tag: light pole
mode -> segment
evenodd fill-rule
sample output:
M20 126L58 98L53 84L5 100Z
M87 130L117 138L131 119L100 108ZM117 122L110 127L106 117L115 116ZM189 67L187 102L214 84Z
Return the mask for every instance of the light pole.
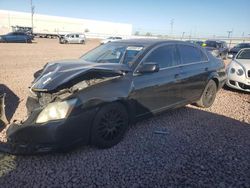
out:
M32 33L33 35L33 18L35 7L34 5L33 7L33 3L32 0L30 0L31 10L31 21Z
M173 35L173 31L174 23L174 19L171 19L170 23L171 27L171 37Z

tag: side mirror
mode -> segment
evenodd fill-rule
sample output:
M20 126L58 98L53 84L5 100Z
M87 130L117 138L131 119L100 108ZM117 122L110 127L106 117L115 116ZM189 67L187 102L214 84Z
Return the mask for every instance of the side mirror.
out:
M233 59L233 55L232 54L228 54L228 59Z
M159 70L159 65L157 63L153 63L149 62L147 63L145 63L141 64L137 70L138 73L149 73L158 72Z

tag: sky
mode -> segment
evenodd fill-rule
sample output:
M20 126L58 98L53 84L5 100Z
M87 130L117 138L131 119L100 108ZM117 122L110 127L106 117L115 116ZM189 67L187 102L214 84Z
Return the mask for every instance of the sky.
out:
M90 19L133 24L133 32L139 31L141 33L149 32L155 34L169 35L173 31L173 34L180 35L185 31L184 35L201 36L227 36L229 31L233 31L231 36L250 36L250 0L167 0L147 0L141 1L137 0L91 0L87 1L81 0L33 0L33 4L35 7L35 13L77 18ZM0 9L17 11L30 12L30 0L0 0ZM171 19L172 21L173 30L171 28Z

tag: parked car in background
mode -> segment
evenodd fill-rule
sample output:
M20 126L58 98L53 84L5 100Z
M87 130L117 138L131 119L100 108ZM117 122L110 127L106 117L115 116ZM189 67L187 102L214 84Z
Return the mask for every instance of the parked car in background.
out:
M227 66L227 80L226 85L229 87L240 90L248 92L250 92L250 48L245 48L241 50L237 53L237 54L233 59L231 63Z
M10 125L7 131L7 144L0 144L0 150L11 153L36 153L63 150L79 144L90 144L102 148L109 148L120 142L128 129L130 123L145 117L151 116L166 110L194 103L201 107L210 107L214 101L218 90L222 87L226 80L224 63L219 59L214 57L205 50L197 45L181 41L171 41L147 39L134 39L108 43L97 47L76 60L67 60L48 63L32 83L30 96L27 101L27 108L30 115L27 120L18 125L14 123Z
M76 33L70 33L72 34L67 34L63 36L59 36L59 42L62 44L85 44L86 40L86 38L84 34Z
M21 26L15 25L16 26L11 26L12 28L12 32L15 32L24 33L28 35L33 39L31 40L34 40L34 36L32 27Z
M221 59L226 59L228 54L229 49L225 41L209 40L205 41L205 42L203 46L209 51L216 57L223 58Z
M10 33L9 33L5 35L0 35L0 42L17 43L32 43L32 39L33 37L25 33L19 32L12 32Z
M250 43L242 43L238 44L229 50L229 54L233 55L234 58L235 56L241 49L246 48L250 48Z
M117 41L118 40L122 40L122 37L110 37L106 39L101 41L101 44L105 44L111 42Z
M195 40L189 40L185 41L188 42L199 45L200 46L202 46L204 42L203 41Z

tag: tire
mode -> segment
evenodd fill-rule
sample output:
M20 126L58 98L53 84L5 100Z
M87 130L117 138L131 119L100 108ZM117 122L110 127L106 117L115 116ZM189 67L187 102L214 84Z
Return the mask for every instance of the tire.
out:
M85 44L85 41L83 40L79 42L82 44Z
M109 148L119 143L122 139L126 132L128 128L129 121L128 114L125 108L122 104L118 103L112 103L104 106L98 111L96 115L92 125L91 136L91 144L99 148Z
M210 80L207 84L200 99L196 104L197 104L197 106L204 108L209 108L213 103L215 99L217 91L217 86L214 80Z
M68 44L68 41L66 40L63 41L64 44Z

